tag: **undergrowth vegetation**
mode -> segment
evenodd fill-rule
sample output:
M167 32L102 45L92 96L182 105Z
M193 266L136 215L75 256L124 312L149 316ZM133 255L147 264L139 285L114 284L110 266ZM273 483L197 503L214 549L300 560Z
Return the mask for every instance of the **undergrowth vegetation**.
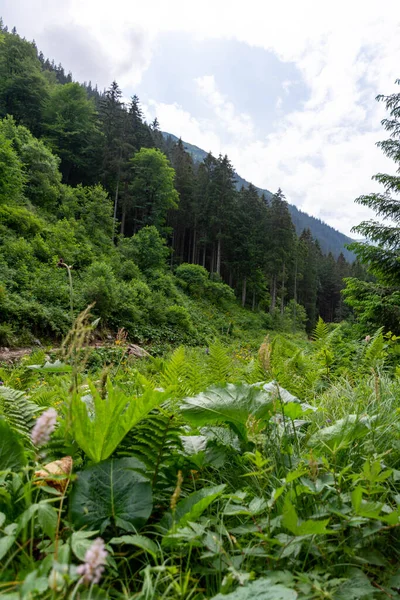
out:
M86 346L92 329L87 312L79 318L57 357L47 357L41 349L15 366L1 369L0 409L0 592L5 599L32 598L244 599L283 600L332 598L336 600L396 598L400 590L399 548L400 502L400 383L397 362L399 347L397 337L379 330L362 340L356 338L350 325L328 326L320 319L310 342L301 336L273 334L256 350L254 345L216 343L206 348L179 348L167 356L133 359L123 341L102 354Z

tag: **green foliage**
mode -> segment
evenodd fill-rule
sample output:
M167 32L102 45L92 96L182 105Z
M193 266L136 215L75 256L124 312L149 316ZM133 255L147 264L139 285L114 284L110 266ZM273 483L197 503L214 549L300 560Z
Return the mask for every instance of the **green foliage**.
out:
M264 420L269 418L273 409L271 400L264 390L244 384L237 386L229 384L225 387L221 388L214 386L202 393L192 398L185 398L181 408L184 417L196 426L208 425L212 423L229 423L242 439L246 439L246 425L250 415L256 419Z
M0 204L16 203L21 198L24 184L24 180L21 163L11 144L0 132Z
M90 393L83 396L77 393L73 394L71 406L72 428L73 434L78 444L95 463L107 459L114 451L130 429L163 401L165 397L162 392L147 390L140 396L134 398L126 396L123 392L108 381L103 391L99 392L93 384L89 384Z
M288 588L283 585L273 583L273 579L267 577L261 578L254 582L251 582L244 587L240 587L233 592L226 594L219 594L213 597L212 600L224 600L225 598L229 600L250 600L254 598L258 600L296 600L298 596L295 590Z
M147 479L141 473L143 465L138 460L131 458L119 458L102 462L79 473L71 498L71 519L75 526L79 529L84 527L99 531L103 534L108 527L115 527L124 531L134 531L144 525L152 512L152 501L151 486Z
M377 584L391 596L396 593L400 560L398 549L400 444L398 423L400 390L393 362L398 339L379 330L367 341L354 338L355 330L345 325L327 330L318 324L318 341L309 342L300 336L278 336L266 339L257 359L252 351L214 344L208 354L200 349L179 348L169 358L122 364L109 365L107 376L114 383L104 386L105 376L97 369L99 389L88 383L84 372L79 373L79 394L71 396L67 365L39 365L43 353L1 373L2 379L29 384L31 399L42 406L57 405L60 426L45 450L64 456L63 444L76 463L65 494L49 486L65 480L65 474L38 487L28 474L38 467L51 469L40 456L34 456L30 443L1 420L0 455L8 470L0 476L0 558L7 568L0 571L1 583L22 590L42 572L44 598L56 551L62 577L53 595L61 599L79 585L74 566L64 573L62 565L83 561L95 537L101 535L113 550L101 581L102 594L112 598L122 582L134 593L156 597L243 597L290 598L303 597L362 598L371 595ZM165 402L150 411L126 433L132 400L138 409L138 401L156 385L166 389L157 393ZM69 424L69 417L83 422L86 438L97 441L75 447L81 438ZM26 560L30 561L23 582L17 576ZM202 391L216 375L222 384ZM114 448L112 457L93 464L93 460L105 456ZM288 391L270 377L287 382ZM326 359L328 351L332 361L327 374ZM237 383L245 377L253 384ZM266 569L266 559L275 570Z
M324 342L326 339L330 331L329 326L327 323L326 324L320 316L311 337L317 342Z
M36 337L48 338L49 345L21 363L1 368L0 407L0 593L23 598L127 597L199 600L206 598L392 598L399 590L400 403L397 267L397 228L367 223L359 230L378 245L361 247L360 256L370 262L378 281L361 281L366 275L359 262L350 267L343 256L324 255L309 229L296 238L290 210L281 191L261 197L253 185L238 191L229 157L208 155L196 166L181 141L164 140L156 119L150 127L144 122L137 96L126 103L116 81L102 94L90 85L80 86L26 41L0 26L0 284L1 343L37 343ZM108 558L100 581L85 591L77 567L99 534L105 538ZM29 436L38 414L52 405L58 411L57 429L39 453L32 446ZM398 206L389 193L398 189L398 177L378 175L387 193L361 200L384 217L396 217ZM97 331L73 317L90 303L101 320ZM349 277L345 297L360 322L334 324L350 314L339 298L343 277ZM395 138L399 97L385 99L392 118L384 123ZM74 325L62 348L62 363L51 346ZM398 159L395 139L381 145L388 155ZM138 359L132 342L144 345L151 355ZM256 352L266 328L275 329ZM314 334L308 342L303 329Z
M60 189L61 177L59 171L59 160L49 149L43 142L34 137L28 129L21 125L17 125L14 119L10 115L0 122L0 135L3 134L11 143L21 163L25 183L24 192L26 196L34 205L51 211L56 208Z
M166 259L169 253L164 241L154 226L146 226L139 231L136 235L129 239L123 240L120 247L122 253L126 258L134 260L140 270L145 272L160 269L164 269L166 265Z
M0 473L9 470L18 472L22 469L26 462L26 460L23 447L16 433L11 428L3 417L0 418Z
M22 435L28 436L35 422L35 419L40 411L40 409L37 405L27 398L24 392L5 386L0 386L0 414L10 426L14 430Z
M397 197L400 179L398 175L392 175L379 173L373 178L383 186L383 193L375 193L358 197L356 202L375 211L378 220L363 221L352 230L361 235L365 241L352 243L350 247L357 255L360 260L377 279L377 282L366 284L356 279L348 279L345 294L346 302L351 306L355 307L358 314L362 314L363 323L372 323L374 327L382 325L397 332L396 317L400 281L397 267L399 258L399 230L398 226L399 216L399 201ZM379 95L376 100L384 103L390 116L381 122L390 135L389 139L377 143L386 156L398 163L399 114L400 94L396 93L389 96ZM398 85L400 80L395 80Z
M176 475L174 471L171 456L181 448L180 436L182 423L177 415L161 410L152 413L144 420L133 428L128 434L118 450L118 455L134 455L146 466L146 472L150 479L153 487L170 495L173 491L173 486Z
M80 181L84 173L92 167L92 160L87 151L88 146L100 145L100 134L97 124L97 117L94 102L88 99L84 88L77 83L68 83L61 86L53 86L44 109L45 133L46 139L52 149L61 159L61 169L65 183Z
M170 166L167 158L163 153L156 149L142 148L131 160L131 165L133 170L134 176L131 186L131 191L134 198L135 205L138 215L137 222L137 226L141 227L148 226L154 226L158 229L161 229L165 222L168 210L178 208L179 196L173 185L175 174L174 169Z

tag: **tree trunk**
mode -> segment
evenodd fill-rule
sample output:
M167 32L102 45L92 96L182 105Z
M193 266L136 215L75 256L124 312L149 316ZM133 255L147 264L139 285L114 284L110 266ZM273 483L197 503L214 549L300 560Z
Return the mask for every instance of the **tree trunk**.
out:
M116 224L117 210L118 201L119 187L119 181L120 175L118 171L118 173L115 196L114 205L113 224L113 235L112 240L114 243L115 237Z
M294 281L294 293L293 318L292 329L294 333L296 329L297 309L297 279L298 263L297 254L296 256L295 264Z
M124 192L122 208L121 225L121 234L124 235L125 231L126 218L127 208L128 185L128 184L127 180L124 185Z
M229 277L228 284L231 288L233 284L233 275L231 270L229 273Z
M193 234L192 254L192 258L191 260L192 264L195 264L196 260L196 239L197 233L195 228Z
M253 289L252 306L252 311L256 310L255 309L256 301L256 294L255 289Z
M221 233L220 231L218 237L217 252L216 271L218 275L220 275L221 267Z
M276 305L276 275L273 275L271 283L271 295L270 312L271 314L274 310Z
M125 232L126 213L126 204L124 200L122 207L122 210L121 223L120 230L123 237Z
M285 262L283 265L282 274L282 278L281 297L281 308L280 306L281 315L283 315L284 309L284 304L285 284Z
M213 242L212 250L211 261L210 268L210 272L212 273L214 272L215 258L215 245Z
M173 264L174 245L175 239L175 233L173 230L172 235L171 245L170 262L170 270L172 270Z
M242 282L242 307L245 307L246 301L247 282L247 278L245 275Z
M203 249L202 265L205 269L206 259L206 245L205 243Z

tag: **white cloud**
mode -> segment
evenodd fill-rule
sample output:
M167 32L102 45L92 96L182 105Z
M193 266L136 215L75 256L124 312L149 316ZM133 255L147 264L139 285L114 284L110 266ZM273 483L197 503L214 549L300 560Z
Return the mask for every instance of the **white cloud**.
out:
M251 118L248 114L236 112L234 105L218 90L213 74L197 78L194 80L200 93L205 99L225 131L241 141L252 139L254 135L254 126Z
M185 110L178 103L170 104L160 103L154 100L150 100L143 108L144 113L148 121L152 120L156 115L163 129L183 139L184 140L201 148L207 152L211 151L215 156L224 150L220 138L212 131L212 124L210 121L198 120Z
M369 179L377 171L391 169L392 165L373 144L384 136L379 123L384 110L372 100L379 93L392 93L394 79L400 76L398 61L400 54L400 1L394 0L379 3L374 0L340 0L330 3L319 0L253 0L224 2L220 0L208 0L195 4L182 0L151 0L139 3L128 0L114 0L112 7L104 0L65 0L62 4L48 0L37 0L34 7L30 0L3 0L3 17L11 26L15 23L23 35L34 37L45 52L46 30L56 25L66 27L72 32L75 26L86 28L103 54L108 56L109 82L115 75L122 86L131 86L140 81L151 60L153 41L163 32L185 32L197 39L235 39L273 52L283 61L294 62L309 90L309 98L302 109L285 115L279 114L279 120L266 138L261 137L251 116L237 111L231 98L227 98L211 74L196 78L197 89L210 109L210 117L205 121L191 114L191 107L179 105L180 98L172 105L161 104L154 98L149 109L157 111L162 127L207 150L228 153L239 173L259 186L274 190L281 185L290 201L346 232L368 213L353 203L354 198L375 188ZM282 97L290 90L291 81L282 84ZM56 61L64 60L61 47ZM138 33L132 43L132 30ZM230 75L235 78L235 64ZM75 65L64 64L73 70ZM179 63L170 68L179 69Z

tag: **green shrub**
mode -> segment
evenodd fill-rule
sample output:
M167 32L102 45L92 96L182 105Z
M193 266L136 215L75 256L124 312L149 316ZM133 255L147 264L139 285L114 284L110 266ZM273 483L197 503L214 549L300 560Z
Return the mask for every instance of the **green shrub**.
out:
M167 323L172 326L177 327L185 331L190 331L192 325L189 312L182 306L173 305L167 308L165 312Z
M0 346L12 346L15 341L15 334L12 325L8 323L4 323L0 324Z
M188 291L190 295L197 297L201 296L204 292L208 282L209 273L203 266L185 263L177 267L175 274L181 286Z
M106 319L111 315L117 296L117 281L110 265L103 262L98 262L90 266L86 273L83 285L83 297L86 304L96 303L93 312Z

